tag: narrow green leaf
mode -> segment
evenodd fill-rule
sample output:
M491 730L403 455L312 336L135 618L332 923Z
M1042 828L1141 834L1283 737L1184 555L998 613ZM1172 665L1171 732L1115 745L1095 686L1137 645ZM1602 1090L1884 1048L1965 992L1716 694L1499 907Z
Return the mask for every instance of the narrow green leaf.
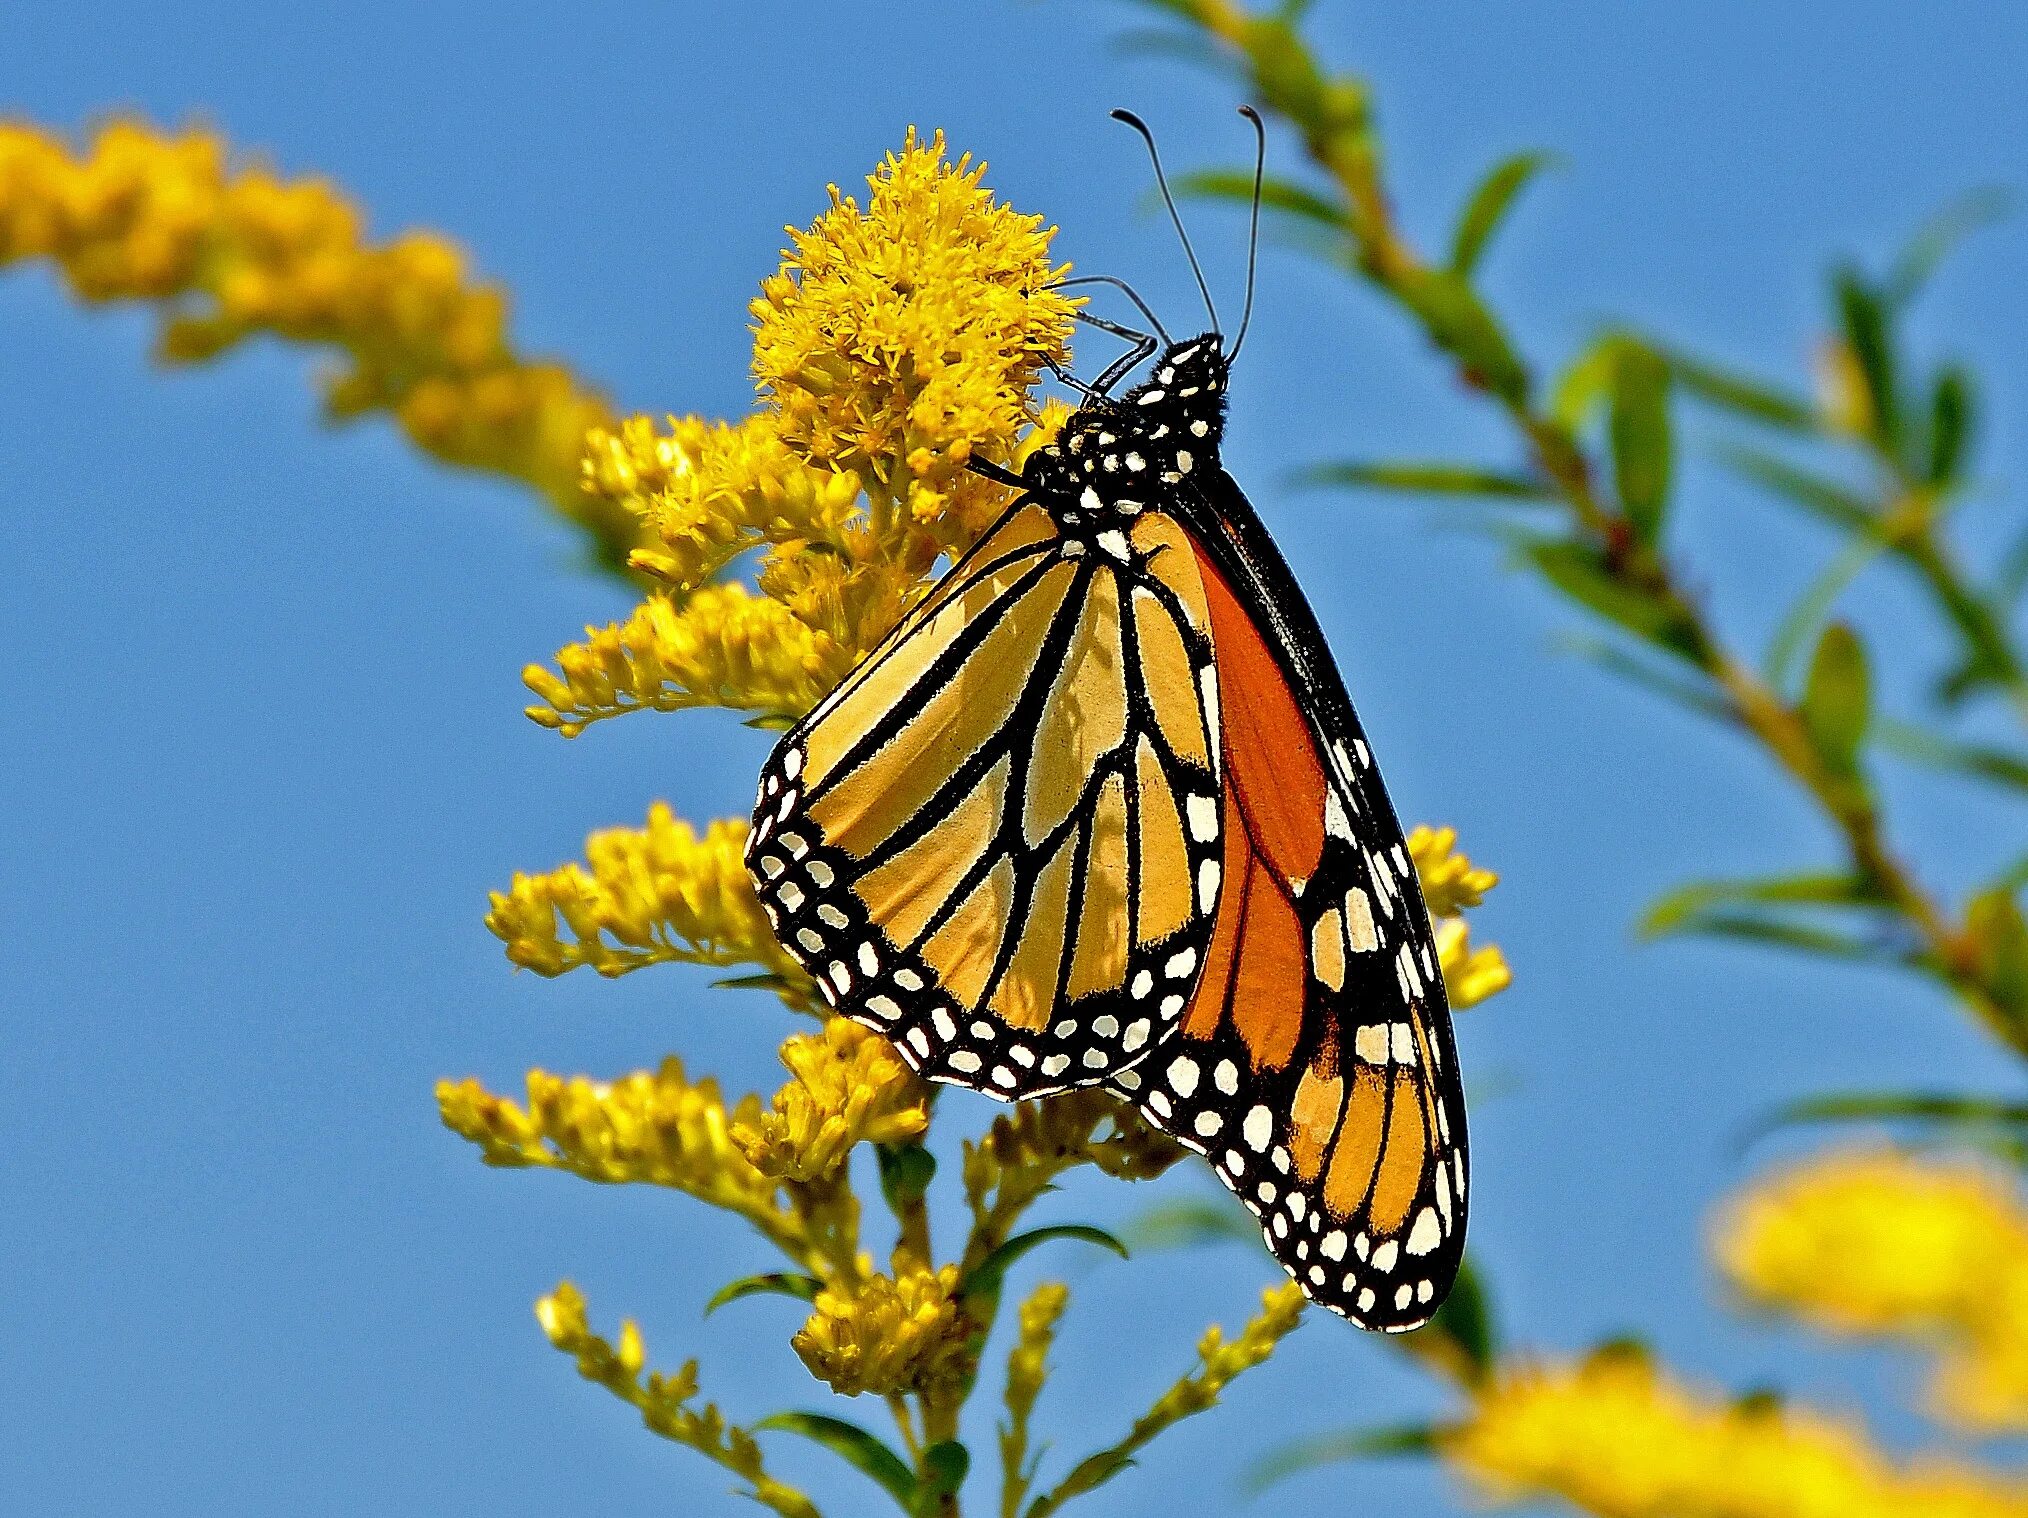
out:
M1889 719L1880 724L1879 735L1883 746L1902 759L2022 791L2028 791L2028 755L1952 738L1904 721Z
M1356 487L1426 495L1552 503L1558 499L1546 485L1530 476L1437 461L1351 461L1314 467L1299 476L1299 483L1314 486Z
M898 1211L919 1202L926 1194L935 1176L937 1165L934 1155L921 1145L912 1143L903 1145L878 1145L876 1150L882 1194L891 1208Z
M1538 151L1517 153L1497 163L1480 181L1461 214L1453 235L1449 266L1452 272L1469 278L1522 188L1538 173L1556 162L1554 155Z
M1695 630L1683 623L1674 609L1643 591L1618 580L1608 573L1596 551L1584 544L1561 539L1525 539L1518 545L1524 558L1565 595L1645 641L1692 659L1698 649Z
M1813 434L1821 430L1817 413L1812 403L1757 378L1752 378L1719 367L1676 350L1661 349L1675 377L1689 394L1743 417L1792 432Z
M1849 776L1857 773L1860 748L1865 740L1871 716L1870 674L1864 648L1856 634L1844 623L1833 623L1824 629L1806 679L1799 713L1819 753L1834 770Z
M1607 333L1596 340L1574 357L1559 376L1551 400L1552 413L1567 431L1575 433L1584 428L1596 404L1609 394L1617 359L1617 348L1623 337L1616 333Z
M932 1518L944 1499L961 1488L969 1471L971 1458L965 1445L954 1439L933 1444L923 1451L921 1479L916 1498L916 1511L920 1518Z
M812 1412L792 1411L765 1417L753 1426L760 1430L778 1430L797 1434L829 1450L877 1482L911 1518L916 1510L916 1477L906 1462L886 1444L862 1427L842 1419Z
M720 1307L734 1301L754 1295L771 1294L791 1297L806 1302L812 1302L822 1287L822 1283L812 1276L778 1272L754 1275L734 1280L718 1290L705 1305L704 1315L709 1316Z
M1844 336L1861 373L1874 419L1873 435L1884 450L1899 458L1903 437L1898 365L1888 314L1880 296L1854 267L1846 266L1833 273L1833 286Z
M1316 225L1342 231L1349 225L1341 207L1327 196L1297 182L1274 176L1262 177L1262 204L1265 209L1282 212ZM1252 170L1216 169L1184 173L1173 181L1179 193L1201 197L1234 200L1250 204L1254 184Z
M1337 1431L1297 1441L1263 1457L1252 1466L1243 1481L1248 1490L1256 1493L1293 1476L1324 1466L1379 1457L1421 1456L1435 1452L1440 1431L1433 1425L1416 1423Z
M1609 427L1617 495L1640 541L1653 544L1659 537L1671 482L1673 446L1668 408L1670 372L1662 358L1644 345L1630 341L1621 344L1614 368Z
M1966 905L1966 929L1974 945L1980 982L1998 1004L2017 1018L2028 1017L2028 923L2011 891L1990 888L1975 895Z
M1639 920L1636 930L1643 938L1654 938L1686 930L1683 925L1714 907L1744 903L1839 907L1878 907L1880 899L1856 877L1845 873L1828 872L1689 882L1658 896Z
M1177 1201L1149 1208L1130 1221L1123 1231L1125 1244L1134 1251L1168 1249L1235 1242L1258 1245L1260 1228L1236 1206L1218 1200Z
M993 1294L998 1292L1007 1270L1022 1257L1043 1243L1056 1239L1075 1239L1107 1248L1124 1259L1129 1253L1127 1247L1111 1234L1094 1226L1077 1224L1058 1224L1030 1230L1009 1239L976 1265L960 1282L960 1291L965 1294Z
M1933 387L1929 436L1929 456L1925 478L1932 484L1942 488L1958 481L1963 458L1975 423L1975 402L1972 377L1961 366L1945 366Z
M1823 480L1774 456L1746 448L1721 449L1720 458L1732 469L1831 524L1850 530L1865 529L1873 524L1874 512L1864 499L1834 482Z
M1498 322L1464 280L1447 270L1424 270L1403 278L1393 288L1421 320L1430 339L1458 361L1471 379L1514 404L1526 403L1529 386L1528 374Z
M1825 957L1860 962L1899 962L1904 958L1876 943L1860 940L1832 930L1755 913L1712 910L1689 914L1670 927L1669 932L1676 935L1723 938L1788 948Z
M787 993L796 989L786 977L774 972L761 972L718 979L711 982L712 988L765 990L777 994Z
M1886 544L1879 534L1870 530L1853 538L1797 600L1772 638L1764 660L1764 669L1770 686L1785 694L1792 689L1796 662L1843 592L1873 560L1886 551Z
M1567 635L1556 640L1556 647L1592 662L1612 674L1703 717L1728 724L1734 722L1736 714L1722 690L1699 671L1690 671L1688 679L1653 665L1648 659L1612 642L1589 636Z
M1905 306L1918 295L1938 266L1970 234L2002 218L2011 210L2014 198L2010 191L1991 186L1973 189L1944 206L1920 228L1898 258L1883 285L1882 298L1891 309Z
M1449 1295L1433 1317L1417 1334L1437 1335L1450 1340L1473 1366L1483 1371L1491 1368L1498 1354L1498 1337L1490 1294L1483 1277L1466 1258Z
M1754 1122L1745 1137L1748 1142L1785 1126L1868 1121L1909 1120L1960 1126L2014 1127L2028 1130L2028 1102L1935 1093L1868 1092L1827 1094L1787 1103Z

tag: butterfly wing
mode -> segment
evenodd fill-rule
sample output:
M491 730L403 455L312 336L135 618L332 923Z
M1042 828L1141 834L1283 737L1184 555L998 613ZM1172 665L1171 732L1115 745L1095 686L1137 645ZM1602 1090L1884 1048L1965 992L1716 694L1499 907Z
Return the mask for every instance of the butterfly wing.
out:
M1158 1125L1211 1160L1220 1177L1260 1219L1271 1251L1312 1298L1364 1326L1399 1332L1429 1319L1459 1270L1466 1225L1467 1153L1462 1090L1434 937L1405 842L1315 618L1262 525L1229 477L1220 474L1186 514L1206 591L1222 699L1223 896L1201 979L1177 1036L1152 1060L1114 1081Z
M782 739L764 769L746 860L764 906L781 939L838 1011L886 1034L920 1073L1010 1100L1095 1082L1145 1057L1181 1016L1211 935L1220 881L1218 782L1207 704L1217 700L1203 584L1182 526L1153 511L1106 531L1067 537L1039 503L1018 504L829 698Z

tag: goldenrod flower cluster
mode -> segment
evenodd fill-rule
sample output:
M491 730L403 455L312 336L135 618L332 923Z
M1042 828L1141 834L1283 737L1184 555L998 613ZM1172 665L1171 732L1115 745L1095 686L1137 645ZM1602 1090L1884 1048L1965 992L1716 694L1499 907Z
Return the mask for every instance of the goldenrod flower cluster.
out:
M0 123L0 266L27 259L52 260L78 295L90 301L145 300L164 307L160 353L173 363L206 361L256 335L271 335L336 351L346 362L326 383L326 406L334 418L388 411L417 445L447 462L521 478L592 530L615 560L632 547L638 527L630 517L577 488L586 431L613 421L607 401L558 363L522 358L507 335L508 303L503 290L471 280L461 249L434 233L411 233L379 245L367 241L362 213L331 184L315 178L287 180L260 166L233 166L223 140L205 131L163 134L138 121L116 120L101 126L81 148L34 127Z
M1516 1503L1555 1497L1599 1518L2019 1518L2028 1513L2028 1488L1946 1462L1898 1467L1872 1447L1861 1430L1848 1423L1767 1400L1725 1401L1673 1382L1638 1352L1608 1351L1581 1362L1509 1365L1476 1393L1468 1417L1443 1439L1444 1453L1491 1497Z
M927 1091L885 1040L844 1019L833 1018L820 1033L791 1036L781 1047L780 1056L794 1078L775 1095L771 1112L751 1114L733 1126L733 1137L758 1172L778 1180L807 1181L832 1176L860 1143L896 1144L918 1139L928 1128Z
M843 1395L913 1393L932 1401L944 1400L964 1383L972 1368L971 1323L958 1307L958 1268L949 1264L937 1269L915 1269L896 1278L874 1275L847 1287L827 1289L817 1295L812 1315L792 1339L792 1347L812 1374Z
M1932 1346L1941 1355L1932 1395L1939 1413L1970 1428L1991 1432L2028 1430L2028 1211L2017 1187L1985 1165L1914 1157L1883 1148L1826 1155L1777 1173L1749 1189L1722 1216L1716 1235L1717 1256L1733 1285L1754 1302L1798 1315L1818 1327L1838 1333L1903 1336Z
M1461 913L1481 905L1486 894L1498 883L1499 875L1476 865L1456 847L1456 829L1418 826L1409 833L1407 843L1434 926L1448 1000L1454 1010L1465 1010L1508 988L1513 977L1500 949L1494 944L1473 948Z
M543 875L516 874L507 892L493 892L486 926L504 941L513 963L550 976L583 965L611 977L657 963L687 962L721 966L752 965L778 978L791 995L803 984L801 972L781 948L754 895L742 858L747 825L732 820L713 822L701 837L659 801L651 808L645 829L613 829L594 833L587 841L585 864L570 863Z
M692 1407L699 1392L698 1363L689 1360L673 1375L645 1371L646 1351L637 1323L624 1320L618 1346L590 1331L584 1297L575 1286L566 1281L537 1302L536 1315L543 1332L557 1348L574 1357L581 1375L636 1407L649 1430L699 1451L746 1481L751 1499L785 1518L818 1518L818 1510L804 1494L770 1477L758 1445L750 1432L728 1422L714 1404Z

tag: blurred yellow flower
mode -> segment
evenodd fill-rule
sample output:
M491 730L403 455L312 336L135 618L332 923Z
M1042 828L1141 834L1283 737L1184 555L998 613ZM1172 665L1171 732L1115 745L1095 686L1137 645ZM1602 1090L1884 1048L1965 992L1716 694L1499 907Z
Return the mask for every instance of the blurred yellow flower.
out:
M0 265L31 258L51 259L84 300L148 300L164 305L160 352L173 363L205 361L258 334L336 349L346 363L326 384L326 407L336 418L388 411L419 446L442 460L524 479L595 533L608 557L623 559L639 530L633 518L579 489L579 460L586 432L614 420L607 401L559 364L520 357L507 334L508 301L502 289L470 279L462 250L438 235L413 232L377 246L366 241L363 214L333 186L319 179L282 180L262 167L234 168L223 140L205 131L163 134L135 120L114 120L100 127L81 150L38 128L0 122Z
M1457 832L1453 827L1432 828L1418 824L1408 835L1407 846L1417 870L1426 903L1432 918L1454 917L1464 910L1480 905L1486 892L1498 884L1499 876L1494 872L1475 866L1465 854L1456 850Z
M747 825L742 821L714 821L701 837L659 801L651 808L645 829L612 829L592 834L586 844L586 865L568 864L544 875L516 874L507 892L493 892L486 926L505 943L512 962L550 977L585 965L611 977L656 963L689 962L720 966L751 965L780 978L786 995L807 1005L815 999L798 995L803 975L781 948L752 891L742 858Z
M1463 921L1453 918L1440 921L1435 929L1442 973L1450 1006L1454 1010L1464 1010L1479 1004L1511 985L1512 973L1501 951L1496 945L1487 945L1474 949L1470 942L1469 928Z
M962 1385L973 1367L968 1345L973 1329L957 1302L958 1271L952 1264L936 1270L918 1269L896 1278L873 1275L849 1289L826 1289L816 1296L813 1313L791 1344L811 1373L842 1395L916 1393L931 1401L945 1399Z
M1727 1402L1673 1383L1639 1353L1611 1350L1580 1363L1509 1364L1475 1393L1467 1418L1443 1438L1442 1452L1490 1497L1516 1503L1556 1497L1600 1518L2019 1518L2028 1513L2028 1486L1945 1461L1896 1467L1854 1425L1765 1400Z
M775 1095L772 1112L752 1115L733 1126L732 1137L758 1171L779 1180L807 1181L835 1173L859 1143L896 1144L919 1138L928 1128L927 1090L884 1039L845 1019L832 1018L820 1033L792 1036L782 1044L779 1056L795 1077Z
M1883 1148L1831 1153L1778 1172L1749 1189L1724 1212L1715 1231L1715 1252L1730 1281L1753 1302L1791 1313L1834 1333L1905 1336L1933 1345L1941 1357L1932 1395L1938 1412L1970 1428L1991 1431L2028 1429L2028 1212L2017 1186L1988 1166L1971 1162L1916 1158Z

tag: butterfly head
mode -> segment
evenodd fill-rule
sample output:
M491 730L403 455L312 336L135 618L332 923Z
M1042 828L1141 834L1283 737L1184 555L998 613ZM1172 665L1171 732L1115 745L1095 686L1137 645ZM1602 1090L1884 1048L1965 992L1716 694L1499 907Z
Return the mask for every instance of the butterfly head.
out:
M1230 366L1219 334L1208 333L1170 345L1157 361L1149 378L1117 398L1094 397L1072 414L1056 440L1030 457L1024 481L1039 497L1074 500L1082 510L1134 512L1155 503L1187 479L1218 467Z

